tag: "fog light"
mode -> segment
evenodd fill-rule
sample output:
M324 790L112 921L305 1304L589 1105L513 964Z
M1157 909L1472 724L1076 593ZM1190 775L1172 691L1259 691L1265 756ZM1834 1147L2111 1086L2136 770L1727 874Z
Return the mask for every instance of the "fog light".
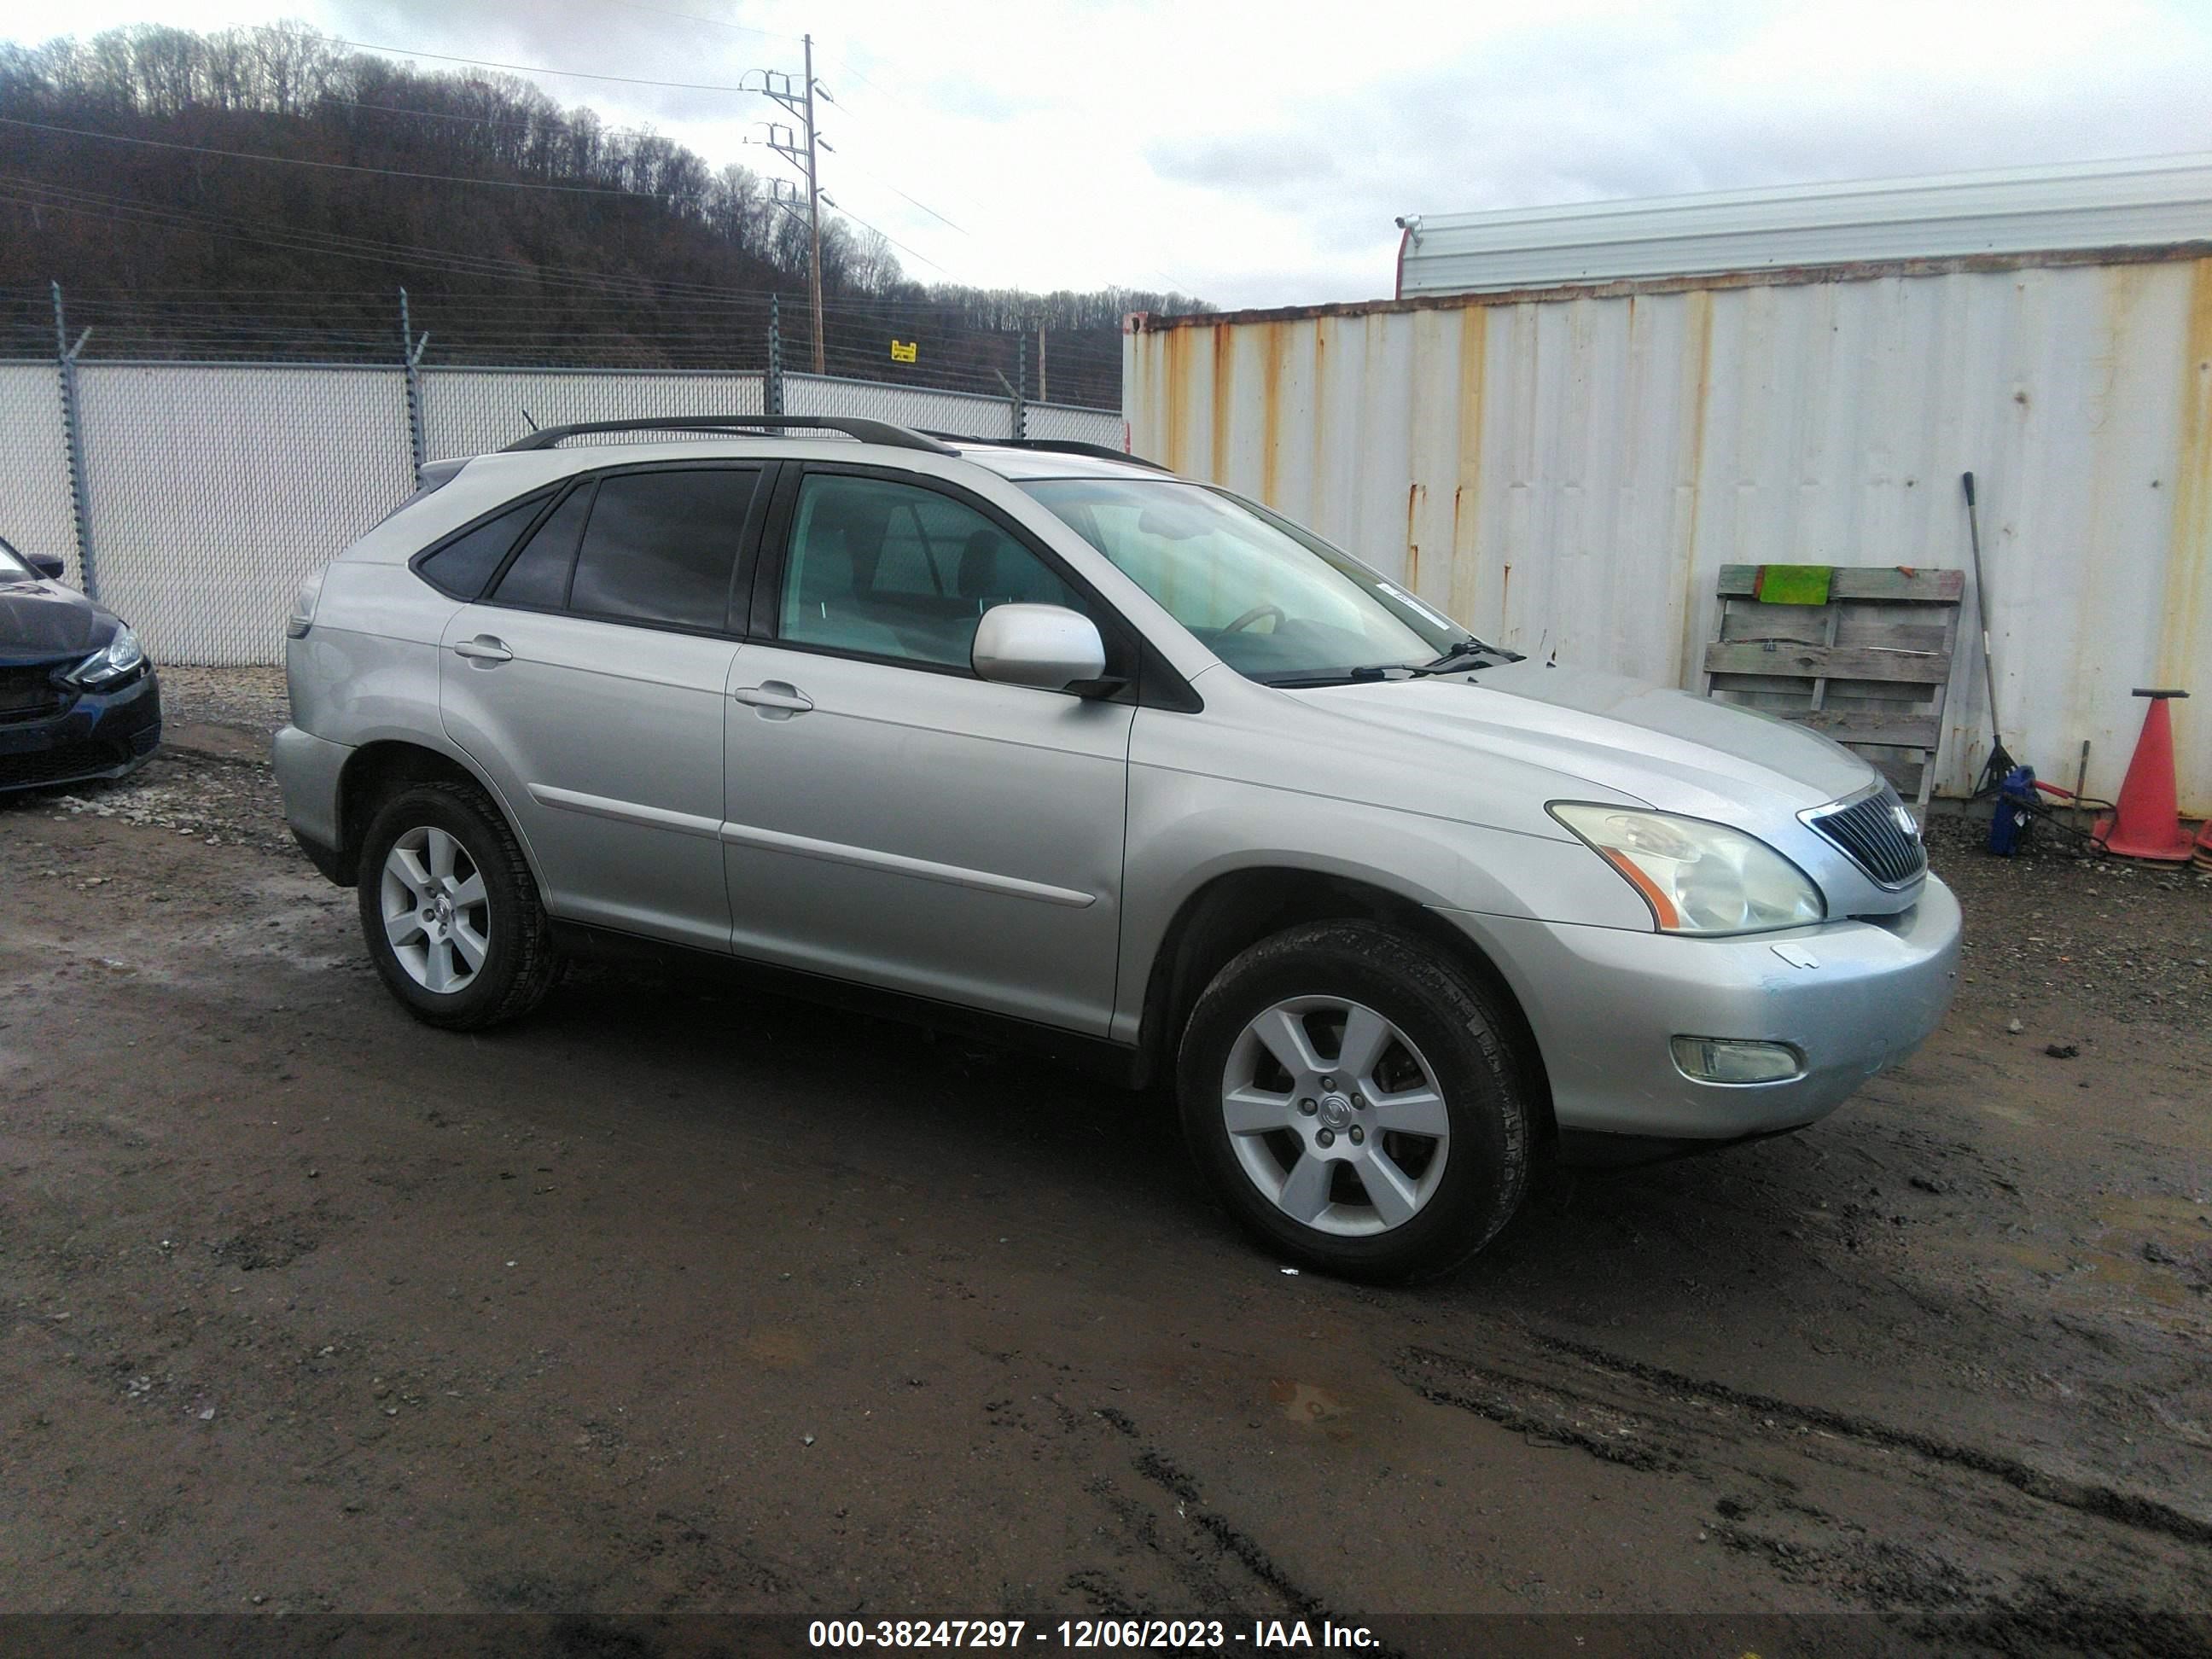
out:
M1753 1084L1784 1081L1803 1074L1802 1055L1784 1043L1678 1036L1670 1040L1673 1056L1680 1073L1695 1081L1721 1084Z

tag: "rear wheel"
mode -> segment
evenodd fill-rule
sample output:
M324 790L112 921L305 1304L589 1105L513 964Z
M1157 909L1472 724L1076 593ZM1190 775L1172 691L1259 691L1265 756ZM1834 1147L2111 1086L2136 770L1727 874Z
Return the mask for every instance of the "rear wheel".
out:
M1531 1137L1526 1104L1499 1018L1481 987L1420 939L1377 924L1343 921L1298 927L1252 947L1222 969L1194 1009L1182 1046L1177 1086L1188 1140L1229 1209L1247 1231L1292 1261L1351 1277L1403 1281L1449 1271L1486 1245L1517 1208L1527 1182Z
M512 831L479 790L460 783L433 782L410 787L380 808L365 836L358 891L363 935L380 975L401 1004L425 1023L457 1030L477 1030L518 1017L534 1006L557 980L562 967L531 872Z

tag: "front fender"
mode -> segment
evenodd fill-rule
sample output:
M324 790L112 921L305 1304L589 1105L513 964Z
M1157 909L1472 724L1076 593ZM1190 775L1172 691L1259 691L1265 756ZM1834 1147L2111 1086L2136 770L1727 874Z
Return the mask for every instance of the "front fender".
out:
M1121 957L1112 1034L1119 1041L1137 1041L1149 977L1175 919L1194 894L1223 876L1250 869L1293 870L1347 878L1427 908L1650 932L1650 914L1631 889L1582 843L1480 827L1407 811L1139 763L1130 769Z

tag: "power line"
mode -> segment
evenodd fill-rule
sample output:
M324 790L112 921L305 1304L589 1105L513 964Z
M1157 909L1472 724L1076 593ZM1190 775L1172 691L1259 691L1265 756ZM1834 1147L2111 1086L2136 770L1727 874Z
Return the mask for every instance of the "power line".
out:
M322 253L445 274L489 276L632 298L698 299L727 298L726 289L585 270L577 267L536 264L327 233L251 227L87 192L68 191L34 180L0 174L0 191L12 187L18 194L0 198L22 205L123 222L188 231L297 252Z
M482 117L393 106L335 97L326 94L319 97L318 103L490 127L527 131L538 128L543 123L530 121L507 121ZM546 119L567 119L566 112L556 109Z
M574 185L514 180L501 180L281 156L100 132L0 115L0 124L70 137L217 157L422 181L456 183L499 188L597 195L658 200L647 193L616 187Z
M501 70L516 73L545 75L667 88L758 94L761 88L709 83L696 83L526 65L440 53L410 48L399 48L330 36L336 44L410 58L423 58Z
M936 262L863 219L824 196L823 199L836 210L862 228L884 238L886 241L907 252L950 277L951 273Z

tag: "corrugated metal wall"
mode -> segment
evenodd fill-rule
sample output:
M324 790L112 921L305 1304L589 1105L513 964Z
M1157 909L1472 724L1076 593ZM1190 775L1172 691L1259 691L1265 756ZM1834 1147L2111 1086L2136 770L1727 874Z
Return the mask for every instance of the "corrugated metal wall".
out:
M1127 337L1124 392L1133 451L1260 498L1367 558L1488 638L1558 659L1695 687L1721 564L1770 562L1969 566L1961 471L1979 483L2001 715L2008 747L2045 776L2071 785L2080 741L2091 740L2090 791L2116 791L2144 714L2130 687L2179 684L2197 693L2175 713L2185 810L2212 811L2212 259L1700 286L1594 296L1570 293L1156 325ZM1978 647L1961 646L1951 688L1940 786L1963 793L1987 752L1989 724ZM1978 624L1970 584L1965 633Z

